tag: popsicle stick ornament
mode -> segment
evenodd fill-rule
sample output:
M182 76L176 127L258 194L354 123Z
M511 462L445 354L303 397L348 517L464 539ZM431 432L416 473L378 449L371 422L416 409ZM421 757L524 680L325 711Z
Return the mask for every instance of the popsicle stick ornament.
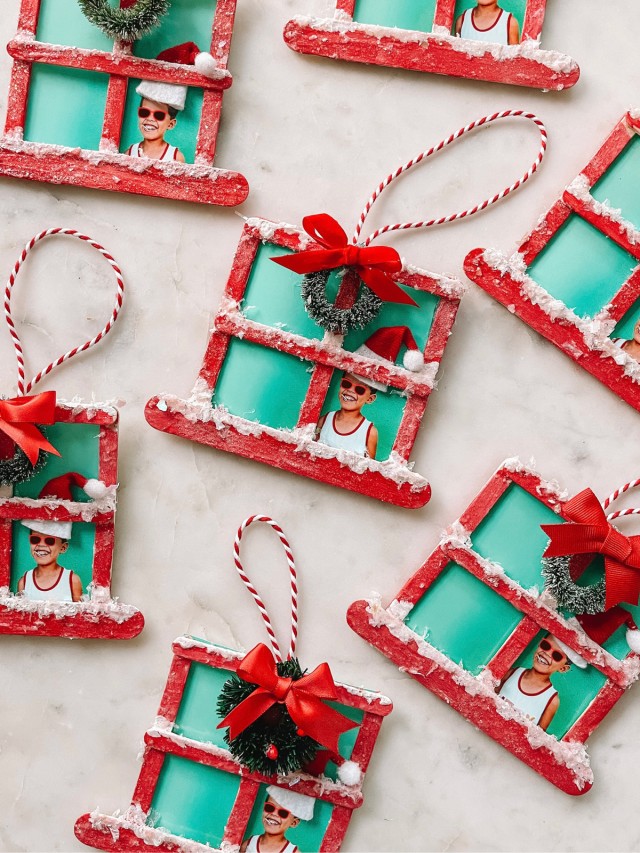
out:
M534 114L510 109L472 122L387 175L368 199L350 239L336 220L325 213L304 217L303 229L262 219L247 219L226 288L225 296L215 318L198 380L188 400L166 395L151 398L146 407L146 419L155 428L387 502L414 508L428 503L431 489L427 480L411 469L410 456L456 314L463 289L457 280L410 266L392 247L370 245L381 236L398 230L433 227L474 215L515 191L533 175L544 158L547 141L544 125ZM364 239L363 228L374 203L394 180L475 128L512 117L533 121L540 133L540 147L536 159L522 177L498 193L468 209L439 218L384 225Z
M562 90L573 86L579 80L580 70L578 64L566 54L541 48L540 42L547 5L546 0L500 0L500 4L476 4L475 0L432 0L418 3L413 0L396 0L392 4L379 0L337 0L333 19L299 15L288 22L284 29L284 41L297 52L348 61L549 90Z
M123 306L124 280L117 262L99 243L74 229L52 228L35 235L22 251L5 286L3 307L16 358L18 396L0 399L0 633L88 638L127 639L137 635L145 624L140 610L111 598L111 579L117 482L118 412L112 405L60 401L54 391L31 393L40 382L66 362L100 343L112 329ZM20 269L31 251L43 240L60 235L90 244L109 264L117 282L114 308L104 327L93 337L59 356L27 381L23 346L12 313L12 297Z
M239 527L234 547L234 563L258 608L267 631L269 646L260 643L246 655L191 637L179 637L173 645L174 659L154 726L146 732L142 767L130 806L123 814L107 815L97 810L78 819L75 829L78 840L97 849L116 851L144 850L167 851L254 850L266 842L312 851L339 850L354 811L363 804L362 785L384 717L393 710L390 700L377 693L334 682L326 662L304 674L296 658L298 581L291 548L280 525L268 516L251 516ZM240 542L246 528L255 523L264 523L276 532L285 550L290 578L291 638L285 659L263 601L240 561Z
M640 112L630 111L618 123L597 153L510 257L496 249L475 249L465 258L465 272L469 278L635 409L640 411L640 213L637 202L640 185Z
M347 620L355 632L473 724L565 793L578 796L587 792L595 781L585 743L640 674L638 606L619 605L600 617L573 617L544 586L543 555L549 543L548 531L553 528L567 535L577 526L575 504L582 503L581 494L568 501L567 494L516 459L507 459L456 522L443 532L440 542L386 608L379 599L357 601L349 608ZM575 554L570 567L571 579L598 585L602 572L601 558L594 544L591 552Z
M212 0L196 5L189 0L175 0L170 4L156 0L122 0L117 8L102 0L21 0L18 32L6 47L13 60L4 135L0 139L0 175L17 178L216 205L239 205L248 195L248 183L242 174L213 166L224 92L233 83L227 68L237 0ZM195 42L207 45L211 52L201 51Z

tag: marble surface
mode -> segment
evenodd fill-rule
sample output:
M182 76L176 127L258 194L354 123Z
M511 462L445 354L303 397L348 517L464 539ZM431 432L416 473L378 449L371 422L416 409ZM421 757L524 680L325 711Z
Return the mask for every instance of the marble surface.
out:
M640 472L640 452L635 444L640 415L470 283L414 451L415 466L433 485L433 500L422 511L399 509L153 431L143 420L143 403L156 392L188 395L202 359L210 318L221 296L245 215L299 222L307 214L326 209L348 227L379 180L392 168L477 116L507 107L533 110L547 122L551 142L544 169L522 192L479 217L431 233L411 232L394 237L393 243L412 264L461 276L464 255L478 245L511 251L565 185L578 173L640 90L637 44L640 15L637 0L550 0L544 44L572 54L583 68L576 88L554 94L297 56L281 40L283 24L295 13L328 14L329 0L239 0L231 59L234 85L226 95L217 164L243 172L251 185L250 199L236 211L0 179L0 267L7 275L23 243L41 228L60 225L83 229L110 249L124 269L129 292L121 320L105 345L66 366L44 385L67 397L126 400L121 416L119 505L113 592L144 611L148 626L137 640L122 643L3 637L0 643L2 694L0 702L0 849L4 851L85 850L72 835L75 817L98 806L108 813L127 806L135 783L143 732L153 721L170 664L172 639L187 631L230 646L249 648L263 637L259 617L232 567L231 546L236 527L250 513L265 512L280 520L290 537L301 573L300 653L306 661L330 660L337 678L388 693L396 708L383 727L366 782L364 807L353 818L344 851L639 850L636 779L640 755L637 690L618 704L589 744L597 784L584 799L561 794L351 633L343 618L349 603L376 590L388 601L506 456L535 457L539 472L575 493L589 483L601 496ZM32 370L92 330L111 304L109 273L86 248L62 241L34 254L19 282L15 302ZM464 141L393 186L376 208L369 225L450 212L500 188L519 174L537 150L535 129L503 123ZM264 529L246 537L245 558L282 633L288 620L285 567L276 540ZM7 333L0 335L0 388L12 392L16 372ZM2 0L0 44L15 32L19 0ZM0 100L5 108L10 60L0 62Z

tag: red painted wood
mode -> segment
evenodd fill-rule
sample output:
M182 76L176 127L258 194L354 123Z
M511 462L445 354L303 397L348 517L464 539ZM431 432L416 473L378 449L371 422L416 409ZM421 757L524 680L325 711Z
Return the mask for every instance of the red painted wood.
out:
M196 144L195 157L196 163L206 163L213 166L221 117L222 103L222 92L210 91L203 91L202 116L199 127Z
M191 666L191 661L175 654L172 662L171 667L165 688L158 711L158 716L174 722L177 716Z
M559 71L554 68L552 53L541 51L541 63L522 55L496 60L491 56L490 49L482 56L470 56L456 49L454 37L428 34L422 42L409 42L394 36L392 27L387 35L381 36L367 32L366 27L351 29L347 32L336 32L330 29L322 30L308 25L304 19L292 19L284 27L284 41L294 50L301 53L324 56L330 58L487 81L554 90L561 90L573 86L579 78L580 70L576 62L566 57L567 70ZM542 64L548 55L547 64Z
M74 829L77 839L84 844L95 849L111 851L115 853L134 853L138 851L155 851L155 853L176 853L179 849L174 844L148 845L134 834L131 830L120 829L116 840L109 830L99 830L94 828L91 823L89 814L85 814L77 820Z
M528 267L572 214L571 208L560 198L551 209L545 218L541 220L519 248L519 252L523 255L525 263Z
M178 413L160 411L157 407L158 398L151 398L145 409L145 416L149 424L157 429L264 463L294 473L315 479L391 503L409 508L424 506L429 501L431 489L425 480L425 486L415 490L408 484L397 485L374 470L359 474L344 466L335 458L325 459L295 450L296 445L288 445L266 433L259 436L241 434L231 425L220 431L211 423L191 422Z
M482 249L477 249L468 254L464 264L466 275L499 302L506 306L515 306L515 313L528 325L558 347L574 361L598 379L632 407L640 412L640 385L634 382L613 359L598 351L590 350L579 328L560 320L554 322L545 311L522 297L519 283L508 274L503 274L489 266L484 259ZM624 304L631 305L640 295L640 276L637 272L623 286L620 292ZM617 304L617 297L613 298L613 305Z
M202 177L193 174L187 163L179 179L172 178L168 180L160 161L150 161L150 168L140 174L133 169L139 161L130 166L126 155L115 155L99 164L92 163L72 148L60 154L42 152L37 158L27 151L14 151L0 143L0 174L7 176L56 184L79 185L89 188L161 197L182 201L229 206L241 204L248 196L248 185L245 178L238 173L214 168L209 175ZM169 164L173 170L175 164Z
M132 78L167 82L201 88L205 90L220 90L228 88L232 82L231 76L227 73L215 78L205 76L187 66L138 57L127 53L114 53L83 49L78 47L70 48L16 37L8 43L7 50L14 59L30 63L34 62L81 69Z
M534 620L524 617L516 627L512 634L488 664L487 668L497 681L501 681L516 661L540 631L540 627Z
M406 645L393 636L385 626L374 627L370 625L367 612L367 601L358 601L349 606L347 621L352 629L420 683L470 721L474 726L487 734L553 784L571 796L585 794L592 785L587 783L579 789L573 772L555 759L552 753L544 748L533 748L527 739L524 728L517 721L504 719L496 712L494 703L481 695L470 696L453 675L420 655L414 642Z
M41 4L41 0L22 0L19 16L18 27L19 30L32 32L35 36Z
M625 693L624 689L608 681L594 700L566 734L565 739L572 741L586 741L601 722Z
M309 424L317 424L320 418L322 409L328 393L329 388L334 372L334 368L320 364L318 364L313 370L307 394L302 406L296 427L303 427Z
M31 63L17 62L13 63L11 75L5 123L5 133L22 139L26 124L27 102L31 78Z
M536 40L540 39L546 10L546 0L527 0L525 15L521 35L521 41L528 39Z
M109 79L105 104L105 110L100 145L101 150L110 151L119 150L121 139L121 134L128 89L128 78L112 75Z
M227 844L240 846L245 836L250 816L260 790L260 784L250 779L242 778L232 811L225 827L223 842Z
M617 124L589 163L582 171L592 187L599 180L634 137L633 121L627 113Z
M396 596L397 600L403 602L409 602L414 605L420 600L426 591L435 581L450 562L450 558L441 547L438 547L418 570L404 585Z
M10 587L11 581L11 567L12 547L13 533L11 520L2 520L0 523L0 587Z
M103 587L110 589L111 583L112 566L114 545L115 532L113 522L106 524L96 524L95 529L95 535L93 565L92 580L94 586Z
M160 775L163 766L166 752L156 750L154 746L147 745L144 750L143 761L132 799L132 803L140 807L145 813L150 810L154 794Z
M621 224L610 218L599 213L594 209L595 201L590 203L577 198L567 189L563 195L563 201L570 206L572 210L632 255L635 259L640 260L640 246L630 240L626 231Z
M450 33L453 29L456 0L436 0L436 5L433 25L446 28Z
M402 417L393 446L392 451L396 453L403 459L408 461L416 439L419 428L427 406L428 398L417 393L413 393L407 400L405 404Z
M80 614L58 618L54 616L41 616L37 614L16 612L8 609L0 605L0 635L19 635L57 637L72 639L89 639L122 640L131 639L139 635L144 626L144 617L140 611L136 611L132 617L121 623L116 622L105 617L98 617L88 614Z
M356 0L336 0L336 7L337 11L341 12L350 16L353 17L355 9Z
M321 853L334 853L334 851L339 851L353 813L351 809L341 806L335 806L321 844L319 849Z
M237 0L216 0L215 12L214 17L210 50L220 67L225 69L227 68L231 44L236 8Z

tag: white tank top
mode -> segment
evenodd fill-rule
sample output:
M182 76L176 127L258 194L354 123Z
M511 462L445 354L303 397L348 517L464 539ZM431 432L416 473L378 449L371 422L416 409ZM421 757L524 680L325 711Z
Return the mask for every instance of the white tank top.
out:
M339 449L349 450L363 456L368 456L367 447L367 441L372 423L363 417L361 422L356 429L343 435L335 430L335 417L338 412L329 412L326 417L319 436L319 441L331 447Z
M45 589L38 587L34 576L34 570L27 571L25 578L24 595L30 600L52 601L73 601L71 582L72 578L72 571L62 568L56 584L52 587Z
M508 700L525 714L532 722L538 723L549 704L558 693L552 685L535 694L528 694L523 692L520 687L521 679L525 669L521 667L516 669L503 685L498 695Z
M503 45L508 45L508 38L510 21L512 16L508 13L501 9L497 19L493 26L486 29L479 29L475 24L473 18L473 10L467 10L463 13L460 37L477 41L486 41Z
M177 157L178 149L170 144L166 143L166 148L159 160L175 160ZM141 142L131 145L127 152L128 155L134 157L145 157L141 150Z
M250 838L246 849L246 853L260 853L259 841L260 837L259 835L255 835ZM286 841L285 845L280 849L279 853L298 853L298 848L290 842Z

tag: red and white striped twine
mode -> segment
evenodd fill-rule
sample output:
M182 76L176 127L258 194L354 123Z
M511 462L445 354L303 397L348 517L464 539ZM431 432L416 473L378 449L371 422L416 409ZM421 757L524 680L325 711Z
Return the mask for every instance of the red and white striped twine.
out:
M254 599L263 619L274 655L278 662L282 662L282 654L266 608L260 596L247 575L240 560L240 542L244 532L253 522L261 522L267 524L277 533L283 546L290 572L291 610L291 637L290 646L287 658L293 657L295 653L298 631L297 601L298 597L297 578L294 557L289 543L281 527L272 518L262 515L254 515L247 518L239 527L234 542L234 560L236 568L242 580Z
M4 300L4 313L14 346L18 369L18 389L20 396L29 393L38 382L56 367L97 344L112 328L122 307L124 291L124 282L122 273L116 261L106 249L91 238L73 229L63 228L50 228L34 236L23 249L11 273L5 289ZM53 235L65 235L74 237L89 244L105 258L112 268L117 282L116 300L113 311L106 325L95 337L79 346L75 347L49 364L25 384L25 368L23 348L11 315L11 295L18 273L28 254L39 241Z
M602 504L604 511L619 497L627 491L640 485L640 479L636 479L625 484L610 494ZM607 515L607 520L610 521L616 518L631 515L640 514L640 508L630 508L628 509L615 511Z
M541 139L539 152L534 162L524 175L507 188L471 208L437 219L426 221L399 223L383 226L372 233L362 245L367 246L381 234L391 231L430 227L469 217L483 210L510 194L527 181L537 170L545 156L547 145L547 132L543 123L536 115L520 110L504 110L481 118L470 123L429 149L424 151L389 175L381 182L367 202L361 214L352 239L352 244L357 244L366 218L376 200L389 185L402 174L455 141L465 134L477 128L502 119L521 117L532 121L538 128Z

